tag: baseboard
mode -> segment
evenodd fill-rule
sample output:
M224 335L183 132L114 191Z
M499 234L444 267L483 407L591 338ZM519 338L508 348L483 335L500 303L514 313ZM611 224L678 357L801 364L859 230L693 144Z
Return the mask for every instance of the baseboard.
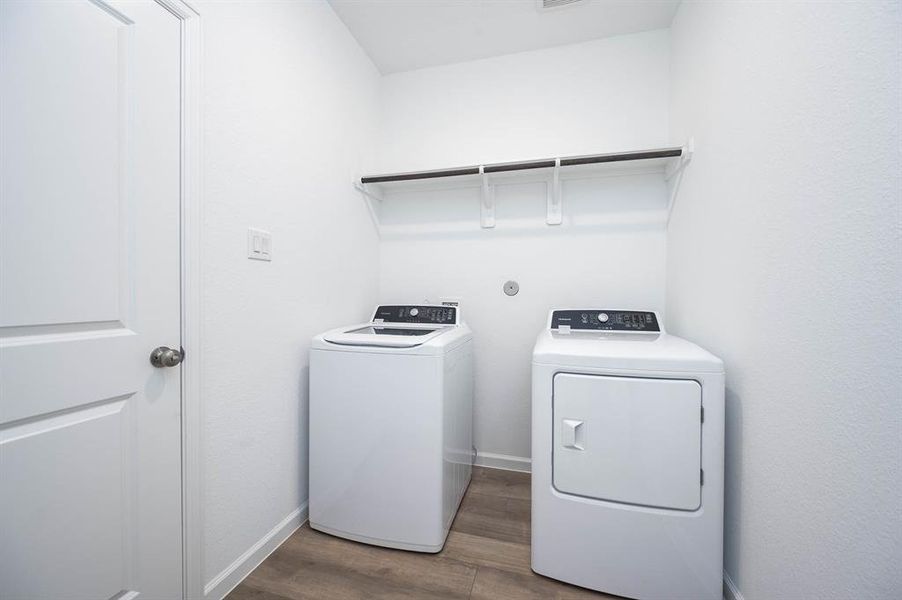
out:
M744 600L744 597L739 590L735 583L727 572L724 569L723 576L723 595L725 600Z
M478 451L474 463L477 466L499 469L531 473L531 459L529 458L484 452Z
M204 586L204 599L209 600L221 600L230 592L308 519L308 504L306 500L301 506L297 508L208 583Z

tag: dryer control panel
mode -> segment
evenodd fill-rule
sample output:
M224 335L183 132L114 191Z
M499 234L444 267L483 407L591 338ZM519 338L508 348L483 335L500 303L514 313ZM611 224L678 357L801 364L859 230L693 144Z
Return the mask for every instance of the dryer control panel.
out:
M453 306L435 305L382 305L377 308L373 318L373 322L396 323L414 323L448 325L458 325L458 308Z
M661 332L656 314L649 311L632 311L601 309L583 309L581 310L553 310L550 325L551 330L569 326L571 330L591 330L637 332Z

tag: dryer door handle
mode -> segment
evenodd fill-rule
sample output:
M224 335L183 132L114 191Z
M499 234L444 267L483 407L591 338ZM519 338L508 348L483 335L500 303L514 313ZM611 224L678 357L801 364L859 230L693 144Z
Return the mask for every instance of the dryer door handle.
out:
M584 424L583 420L567 419L563 419L562 424L562 433L561 438L563 447L578 450L584 450L585 439Z

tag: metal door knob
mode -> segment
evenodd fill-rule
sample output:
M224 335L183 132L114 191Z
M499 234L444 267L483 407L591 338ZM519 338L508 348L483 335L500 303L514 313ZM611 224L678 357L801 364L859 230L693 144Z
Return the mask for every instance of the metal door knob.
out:
M184 350L176 350L165 346L161 346L153 350L150 356L150 361L153 366L158 368L171 367L178 365L184 360Z

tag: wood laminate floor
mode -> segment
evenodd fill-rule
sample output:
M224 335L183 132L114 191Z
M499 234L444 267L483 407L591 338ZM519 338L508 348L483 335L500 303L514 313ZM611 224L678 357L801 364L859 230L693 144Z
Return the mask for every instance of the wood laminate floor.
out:
M228 600L390 599L565 600L615 598L536 575L530 569L530 474L474 467L472 479L443 550L437 554L425 554L375 547L338 538L315 531L305 524L261 564L228 596Z

